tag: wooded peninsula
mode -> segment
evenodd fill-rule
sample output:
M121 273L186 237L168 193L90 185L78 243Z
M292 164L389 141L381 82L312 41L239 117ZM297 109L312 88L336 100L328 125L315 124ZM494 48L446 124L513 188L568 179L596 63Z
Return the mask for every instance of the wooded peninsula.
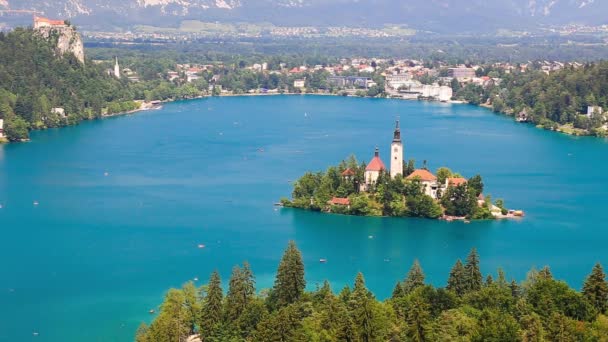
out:
M226 295L223 290L219 273L215 271L211 274L208 284L198 287L191 280L180 289L169 289L157 315L150 325L142 323L136 333L135 342L172 341L343 341L347 342L398 341L471 341L475 342L498 341L504 342L517 341L604 341L608 333L608 284L601 264L595 264L580 293L554 277L549 267L529 270L525 281L509 280L503 269L498 269L496 274L481 275L479 254L472 248L464 263L458 259L451 270L445 287L437 287L427 284L421 264L416 260L403 280L397 282L390 298L380 301L367 288L363 274L357 274L352 287L347 285L336 294L327 281L312 291L306 291L305 269L302 256L295 243L290 242L279 264L273 287L256 293L255 277L247 262L233 268Z

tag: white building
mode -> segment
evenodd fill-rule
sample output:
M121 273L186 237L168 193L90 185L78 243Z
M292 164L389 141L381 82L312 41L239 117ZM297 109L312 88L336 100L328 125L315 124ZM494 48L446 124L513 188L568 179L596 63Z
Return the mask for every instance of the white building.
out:
M396 127L394 133L394 138L391 144L391 153L390 170L390 174L392 178L396 177L399 174L403 175L403 147L399 125L399 119L396 122Z
M305 86L305 79L297 79L295 80L294 81L294 85L293 83L294 88L304 88Z
M2 119L0 119L0 138L5 138L4 129L4 120Z
M121 78L120 69L117 56L116 58L115 56L114 76L119 79Z
M364 176L366 184L362 185L362 190L367 190L371 186L376 183L381 171L386 169L384 164L379 156L379 149L376 147L374 156L367 166L365 172Z
M66 117L65 113L65 109L60 107L55 107L57 108L52 108L51 111L52 114L56 114L64 118Z
M409 83L411 79L411 75L409 74L401 74L399 75L387 75L385 80L386 82L387 87L389 87L396 90L403 86L405 86Z
M434 199L437 199L437 192L440 186L437 181L437 177L429 171L425 169L416 169L413 173L406 177L406 179L411 180L417 179L422 183L424 193Z
M589 118L593 118L595 114L596 115L601 115L603 112L603 108L600 106L588 106L587 109L587 114L586 114Z

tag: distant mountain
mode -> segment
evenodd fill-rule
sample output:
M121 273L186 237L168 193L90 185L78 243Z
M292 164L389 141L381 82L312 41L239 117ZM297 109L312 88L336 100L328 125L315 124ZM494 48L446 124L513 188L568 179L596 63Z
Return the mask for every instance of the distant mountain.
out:
M205 21L228 21L271 22L278 25L351 26L377 26L388 23L407 24L414 28L443 32L455 32L472 31L483 32L500 28L517 29L530 28L543 24L566 24L570 23L599 24L607 23L608 1L592 0L0 0L0 9L27 10L38 10L51 17L70 18L79 26L116 26L127 27L134 24L145 24L157 26L174 26L184 19L195 19Z

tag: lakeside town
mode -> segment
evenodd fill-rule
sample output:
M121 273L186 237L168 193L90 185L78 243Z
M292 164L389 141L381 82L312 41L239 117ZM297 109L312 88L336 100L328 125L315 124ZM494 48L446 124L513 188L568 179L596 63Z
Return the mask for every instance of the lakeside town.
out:
M604 96L595 96L581 86L569 84L572 90L557 90L564 85L563 79L569 74L580 73L577 82L585 83L585 73L603 74L602 64L589 65L577 62L545 61L477 63L464 61L456 63L441 59L383 58L330 58L286 56L191 56L184 62L169 58L158 59L142 57L112 55L104 58L91 58L89 62L111 79L102 81L113 83L112 87L124 87L129 97L98 105L93 108L70 107L56 99L50 104L48 98L40 98L35 121L16 124L12 118L3 117L7 139L11 141L27 141L29 130L73 124L83 119L90 119L156 108L162 102L211 96L296 94L313 94L435 101L451 103L467 103L484 107L511 116L519 123L532 123L541 128L576 135L606 136L608 132L608 119L604 111L608 104ZM73 54L83 66L86 60L83 40L75 28L67 21L34 16L33 33L47 40L58 34L55 50L60 55ZM568 97L579 97L573 101L545 93L567 94L564 91L575 91L581 94L568 94ZM524 96L522 92L535 91L535 97ZM15 99L5 104L17 110Z

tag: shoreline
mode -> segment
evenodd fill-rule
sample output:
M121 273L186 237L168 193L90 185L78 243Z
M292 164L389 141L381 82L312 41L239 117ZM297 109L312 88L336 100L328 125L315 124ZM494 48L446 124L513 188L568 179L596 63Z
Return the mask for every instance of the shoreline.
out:
M197 100L216 97L254 97L277 96L325 96L355 98L381 99L405 101L428 102L433 102L457 105L459 104L472 105L465 101L458 100L442 101L435 101L423 99L408 99L397 97L388 97L384 96L380 97L360 96L350 94L346 95L327 93L244 93L241 94L202 95L190 98L158 100L150 101L134 100L141 104L140 108L124 112L120 112L111 114L102 114L98 119L103 119L128 115L150 110L158 110L163 108L163 104L180 101L186 101ZM575 137L583 137L606 138L606 137L590 134L577 134L580 132L574 131L572 132L560 129L563 125L555 129L546 128L535 124L535 128ZM481 107L501 116L510 117L515 121L514 116L504 112L494 112L491 106L486 104L479 104L473 106ZM23 139L19 141L11 141L5 138L4 140L0 140L0 144L5 144L31 141L31 139ZM532 124L529 122L520 122L526 124ZM79 121L76 125L80 124Z

